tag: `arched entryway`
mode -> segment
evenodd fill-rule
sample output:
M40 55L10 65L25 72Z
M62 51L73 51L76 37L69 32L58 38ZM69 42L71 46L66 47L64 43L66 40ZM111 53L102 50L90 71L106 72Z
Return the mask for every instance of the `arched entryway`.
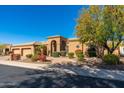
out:
M52 53L57 51L57 42L54 40L52 40L51 43L51 55Z
M61 51L66 51L66 41L62 40L61 43Z
M89 47L87 51L88 51L88 56L91 57L96 57L96 46L91 44L90 46L89 44Z

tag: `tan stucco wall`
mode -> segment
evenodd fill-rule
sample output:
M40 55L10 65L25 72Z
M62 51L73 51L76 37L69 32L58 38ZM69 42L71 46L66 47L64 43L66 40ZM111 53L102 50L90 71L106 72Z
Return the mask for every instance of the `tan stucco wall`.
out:
M119 49L118 48L112 53L119 56L120 52L119 54Z
M68 52L73 52L74 54L77 49L78 49L82 50L82 46L80 42L78 41L69 41L68 44ZM79 46L79 48L76 47Z
M114 50L113 54L114 54L118 56L120 55L120 53L119 48L118 48ZM108 53L108 51L106 50L104 50L104 55L107 55Z

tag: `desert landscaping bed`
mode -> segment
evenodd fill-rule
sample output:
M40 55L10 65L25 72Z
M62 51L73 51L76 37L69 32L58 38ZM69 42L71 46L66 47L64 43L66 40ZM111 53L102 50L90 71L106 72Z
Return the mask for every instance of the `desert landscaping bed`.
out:
M21 62L27 63L38 64L42 64L57 65L61 65L59 66L63 65L67 65L70 66L68 65L72 66L71 65L80 67L87 66L91 67L92 68L106 69L111 70L123 70L124 72L124 63L123 65L124 61L124 57L121 57L120 59L122 63L123 64L115 65L107 65L104 63L103 63L101 59L95 57L91 58L85 58L84 61L79 62L75 59L77 58L70 59L67 57L61 57L57 58L51 57L47 57L47 61L43 62L37 61L38 62L33 62L29 59L27 59L21 58L23 59L18 61ZM4 60L8 61L9 60L9 56L0 56L0 60Z
M124 71L124 58L122 57L120 58L121 64L113 65L108 65L103 62L101 62L103 61L99 58L93 57L95 58L85 58L85 60L84 61L80 61L80 62L76 60L75 59L69 62L70 61L66 62L64 62L60 63L62 62L54 64L55 65L57 66L58 65L62 66L61 65L75 66L81 67L86 66L90 67L91 68L105 69L110 70L120 70Z
M121 61L120 64L114 65L108 65L103 62L98 58L88 58L91 60L88 60L88 63L90 64L84 63L84 65L86 65L92 68L104 69L111 70L123 70L124 72L124 57L121 57L120 60ZM94 63L95 62L95 64L91 64Z

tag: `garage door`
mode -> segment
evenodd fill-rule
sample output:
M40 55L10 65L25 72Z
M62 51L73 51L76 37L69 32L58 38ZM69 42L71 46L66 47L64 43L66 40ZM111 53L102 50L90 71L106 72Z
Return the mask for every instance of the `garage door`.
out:
M27 49L22 49L22 56L26 56L28 54L32 54L31 48L25 48Z
M16 54L21 54L21 53L20 49L13 49L13 53Z

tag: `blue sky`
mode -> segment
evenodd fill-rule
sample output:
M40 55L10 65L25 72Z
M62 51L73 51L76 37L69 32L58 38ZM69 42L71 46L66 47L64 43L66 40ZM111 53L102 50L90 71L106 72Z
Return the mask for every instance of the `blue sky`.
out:
M76 36L74 34L75 30L74 28L76 24L76 19L79 15L79 11L83 8L89 7L87 6L45 6L41 5L43 6L0 6L0 42L3 43L9 43L14 44L27 42L38 41L43 41L47 40L47 36L60 35L61 35L68 38Z

